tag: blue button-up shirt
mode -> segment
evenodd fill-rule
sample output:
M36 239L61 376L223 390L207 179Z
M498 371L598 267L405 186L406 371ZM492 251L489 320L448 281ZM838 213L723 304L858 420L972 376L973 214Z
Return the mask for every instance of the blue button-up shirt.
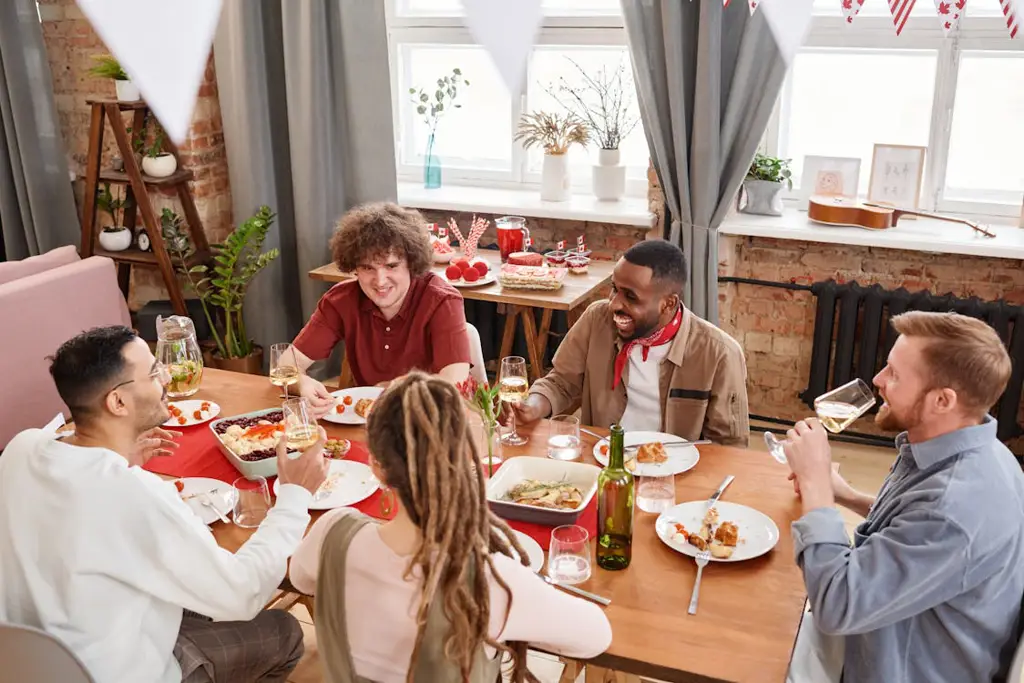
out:
M844 683L966 683L991 681L998 672L1004 672L1013 653L1024 588L1024 474L1010 451L996 439L997 422L989 417L983 424L961 429L922 443L910 444L905 434L897 438L899 454L866 520L857 527L851 548L840 513L835 508L814 509L792 524L797 560L803 572L815 624L823 633L845 636Z

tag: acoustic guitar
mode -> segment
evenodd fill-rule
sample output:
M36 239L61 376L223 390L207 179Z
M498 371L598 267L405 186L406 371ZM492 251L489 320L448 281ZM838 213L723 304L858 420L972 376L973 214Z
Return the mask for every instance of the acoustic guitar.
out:
M963 224L988 237L995 237L994 233L974 222L968 220L932 213L913 210L895 208L871 203L863 203L840 197L814 196L809 199L808 215L810 220L827 225L859 227L876 230L889 229L895 227L899 219L905 215L914 215Z

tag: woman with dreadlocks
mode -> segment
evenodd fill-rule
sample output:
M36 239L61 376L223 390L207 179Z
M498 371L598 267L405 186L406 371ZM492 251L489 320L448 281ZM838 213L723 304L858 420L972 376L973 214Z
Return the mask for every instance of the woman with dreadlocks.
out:
M526 642L575 658L591 658L611 644L610 624L600 608L549 586L514 556L527 558L508 526L488 510L485 485L464 402L456 388L445 380L416 372L397 380L377 399L367 425L371 464L379 479L398 494L399 504L395 519L381 523L348 508L333 509L318 520L291 561L290 578L297 590L316 595L314 620L327 683L495 683L502 659L512 659L514 680L535 680L509 643Z

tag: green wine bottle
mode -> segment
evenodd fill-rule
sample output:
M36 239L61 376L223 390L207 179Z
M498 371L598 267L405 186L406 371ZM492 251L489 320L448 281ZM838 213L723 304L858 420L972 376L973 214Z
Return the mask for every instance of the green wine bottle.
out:
M607 570L623 570L630 565L635 491L634 476L624 467L624 431L620 424L612 424L611 429L609 459L608 465L599 473L598 484L597 565Z

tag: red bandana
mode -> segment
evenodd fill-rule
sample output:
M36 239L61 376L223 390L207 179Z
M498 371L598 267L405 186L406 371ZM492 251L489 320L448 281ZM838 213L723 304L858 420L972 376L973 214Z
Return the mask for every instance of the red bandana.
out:
M612 389L615 389L621 380L621 376L628 361L629 354L634 346L638 345L642 347L642 357L643 361L647 360L650 347L663 345L669 343L675 336L681 326L682 314L682 308L680 307L670 323L645 338L631 340L625 344L616 357L614 365L614 372Z

